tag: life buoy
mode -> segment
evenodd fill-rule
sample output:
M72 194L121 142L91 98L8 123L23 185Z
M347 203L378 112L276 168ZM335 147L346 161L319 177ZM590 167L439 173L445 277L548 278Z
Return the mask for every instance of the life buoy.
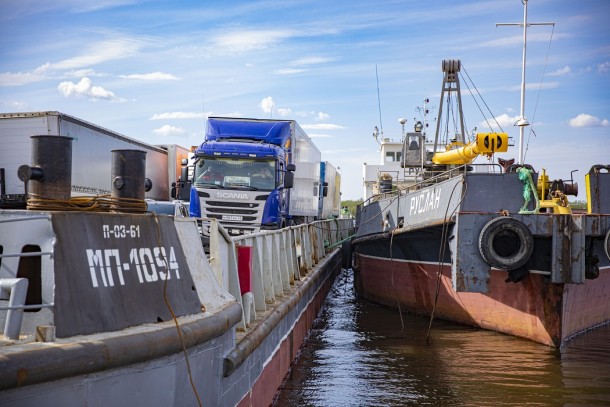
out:
M516 219L508 217L497 217L488 222L482 229L479 238L479 250L482 257L490 266L501 269L512 270L517 269L525 265L533 253L534 245L534 240L531 232L527 226L522 222Z
M606 232L606 239L604 239L604 249L606 252L606 256L610 261L610 231L609 229L607 234Z

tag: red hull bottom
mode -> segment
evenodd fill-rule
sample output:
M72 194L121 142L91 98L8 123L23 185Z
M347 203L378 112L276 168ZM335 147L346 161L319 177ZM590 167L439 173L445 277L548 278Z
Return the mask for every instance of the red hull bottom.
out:
M433 308L438 285L438 298L436 304L435 317L525 338L551 346L558 347L569 338L588 329L610 322L610 268L601 269L599 277L594 280L587 280L585 284L552 284L546 276L531 273L518 283L505 282L507 275L504 271L491 269L488 283L489 291L484 294L478 293L456 292L452 289L451 266L393 260L356 254L354 269L356 290L363 297L378 303L403 309L417 314L429 316ZM441 274L440 282L438 278L439 269Z

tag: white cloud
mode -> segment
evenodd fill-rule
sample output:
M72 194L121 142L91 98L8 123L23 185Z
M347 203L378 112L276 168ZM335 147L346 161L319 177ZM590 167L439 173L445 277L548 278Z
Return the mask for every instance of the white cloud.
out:
M312 134L308 134L310 138L334 138L334 136L328 134L310 133Z
M495 122L493 119L489 120L489 125L494 126L494 130L498 131L500 129L495 128L497 121L500 127L505 128L505 127L514 126L517 121L518 121L519 117L518 115L514 116L510 116L505 113L495 117ZM484 121L479 123L477 127L485 129L489 129L488 123Z
M34 71L36 74L43 75L47 72L50 66L50 63L46 63L36 68L35 69Z
M334 130L345 129L346 127L338 125L326 123L320 123L318 124L308 124L300 126L304 129L309 130Z
M279 116L284 117L289 116L292 112L290 108L279 108L278 107L277 112L279 115Z
M97 64L113 60L122 59L134 55L144 46L150 41L139 38L122 37L109 40L92 43L79 55L54 63L48 62L30 71L11 73L13 72L0 73L0 86L18 86L40 81L46 79L46 74L57 70L68 71L63 75L72 77L97 76L102 76L99 74L96 75L90 67ZM101 96L97 96L98 99L112 99L108 94Z
M605 127L610 126L610 123L608 119L600 119L594 116L582 113L577 116L569 120L569 125L572 127Z
M79 70L72 70L64 73L64 76L81 78L82 77L99 77L106 76L106 75L94 72L96 71L92 69L81 69Z
M286 75L295 74L308 71L306 70L308 69L301 69L287 68L284 68L280 69L274 70L274 73L281 75Z
M598 65L597 68L599 73L606 73L610 72L610 61L607 61L603 63Z
M274 73L281 75L288 75L300 73L308 71L305 67L317 64L334 61L334 58L329 58L313 56L314 57L307 57L298 59L291 62L288 64L293 68L282 68L274 70Z
M16 101L8 101L6 102L0 102L0 106L5 107L11 111L20 111L24 110L28 107L28 103L24 102Z
M272 98L273 97L269 96L261 100L260 105L261 109L266 113L272 113L275 105L275 103Z
M50 64L49 69L63 70L68 69L78 69L91 66L108 61L121 59L135 55L146 43L147 41L135 38L123 37L90 44L82 54L59 62Z
M173 136L177 136L181 135L185 133L185 130L182 128L169 125L165 125L161 127L153 130L153 133L164 137Z
M325 57L314 56L310 57L306 57L295 60L290 63L291 66L305 66L330 62L334 61L336 59Z
M11 72L0 73L0 86L6 86L4 87L15 86L19 86L40 81L46 79L45 75L49 68L50 63L45 63L32 71L20 72L15 73Z
M268 47L284 39L289 38L295 35L295 32L288 30L262 30L258 31L252 30L245 30L243 31L236 31L229 33L219 35L212 39L213 43L220 49L236 52L240 52L263 49Z
M548 74L548 76L562 76L571 73L571 69L569 66L565 66L565 67L558 69L555 71Z
M140 74L120 75L119 77L127 79L132 79L149 80L153 81L162 80L179 80L179 78L171 74L164 73L160 72L155 72L153 73L144 74Z
M164 112L166 113L156 114L151 117L150 120L157 120L178 119L206 119L206 114L202 112Z
M30 83L37 82L45 79L43 75L38 74L30 72L19 72L15 73L9 72L4 73L0 73L0 86L6 87L13 86L19 86L24 85Z
M330 117L330 115L326 113L322 112L319 112L317 115L316 120L319 121L327 121Z
M80 83L74 83L69 81L63 82L58 85L58 90L66 97L78 97L83 96L88 97L94 100L105 100L113 102L120 102L125 101L125 99L118 97L112 92L105 89L99 86L94 86L89 78L85 77L80 80Z

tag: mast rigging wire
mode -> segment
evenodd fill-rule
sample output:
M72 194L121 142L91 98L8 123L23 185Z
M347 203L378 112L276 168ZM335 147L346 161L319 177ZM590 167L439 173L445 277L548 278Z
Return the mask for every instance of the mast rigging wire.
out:
M466 70L464 64L462 64L462 69L465 73L466 77L460 73L468 90L472 97L480 112L484 118L490 130L494 130L478 102L475 96L468 83L469 82L471 83L473 88L483 104L487 110L487 111L493 118L493 119L500 130L500 132L504 132L501 126L498 122L495 116L487 104L476 86ZM469 80L464 80L467 78Z
M383 135L383 128L381 114L380 95L379 86L378 73L377 69L377 65L375 66L376 74L377 91L378 101L378 105L379 117L381 134Z
M551 45L553 37L554 31L554 24L553 24L548 46L544 65L542 75L539 86L535 105L534 106L534 110L530 127L524 153L524 161L529 147L529 144L532 133L536 136L536 135L533 129L538 103L539 105L539 100L544 79L549 57Z

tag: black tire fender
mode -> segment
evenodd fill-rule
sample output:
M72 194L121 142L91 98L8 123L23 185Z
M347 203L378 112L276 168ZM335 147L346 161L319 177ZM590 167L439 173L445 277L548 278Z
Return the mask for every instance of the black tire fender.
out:
M524 223L516 219L508 217L497 217L488 222L482 229L479 238L479 251L484 260L491 266L499 269L514 270L524 266L530 258L533 252L534 246L534 241L532 233ZM517 239L518 249L505 254L498 251L498 246L502 242L498 239L503 239L507 241Z

